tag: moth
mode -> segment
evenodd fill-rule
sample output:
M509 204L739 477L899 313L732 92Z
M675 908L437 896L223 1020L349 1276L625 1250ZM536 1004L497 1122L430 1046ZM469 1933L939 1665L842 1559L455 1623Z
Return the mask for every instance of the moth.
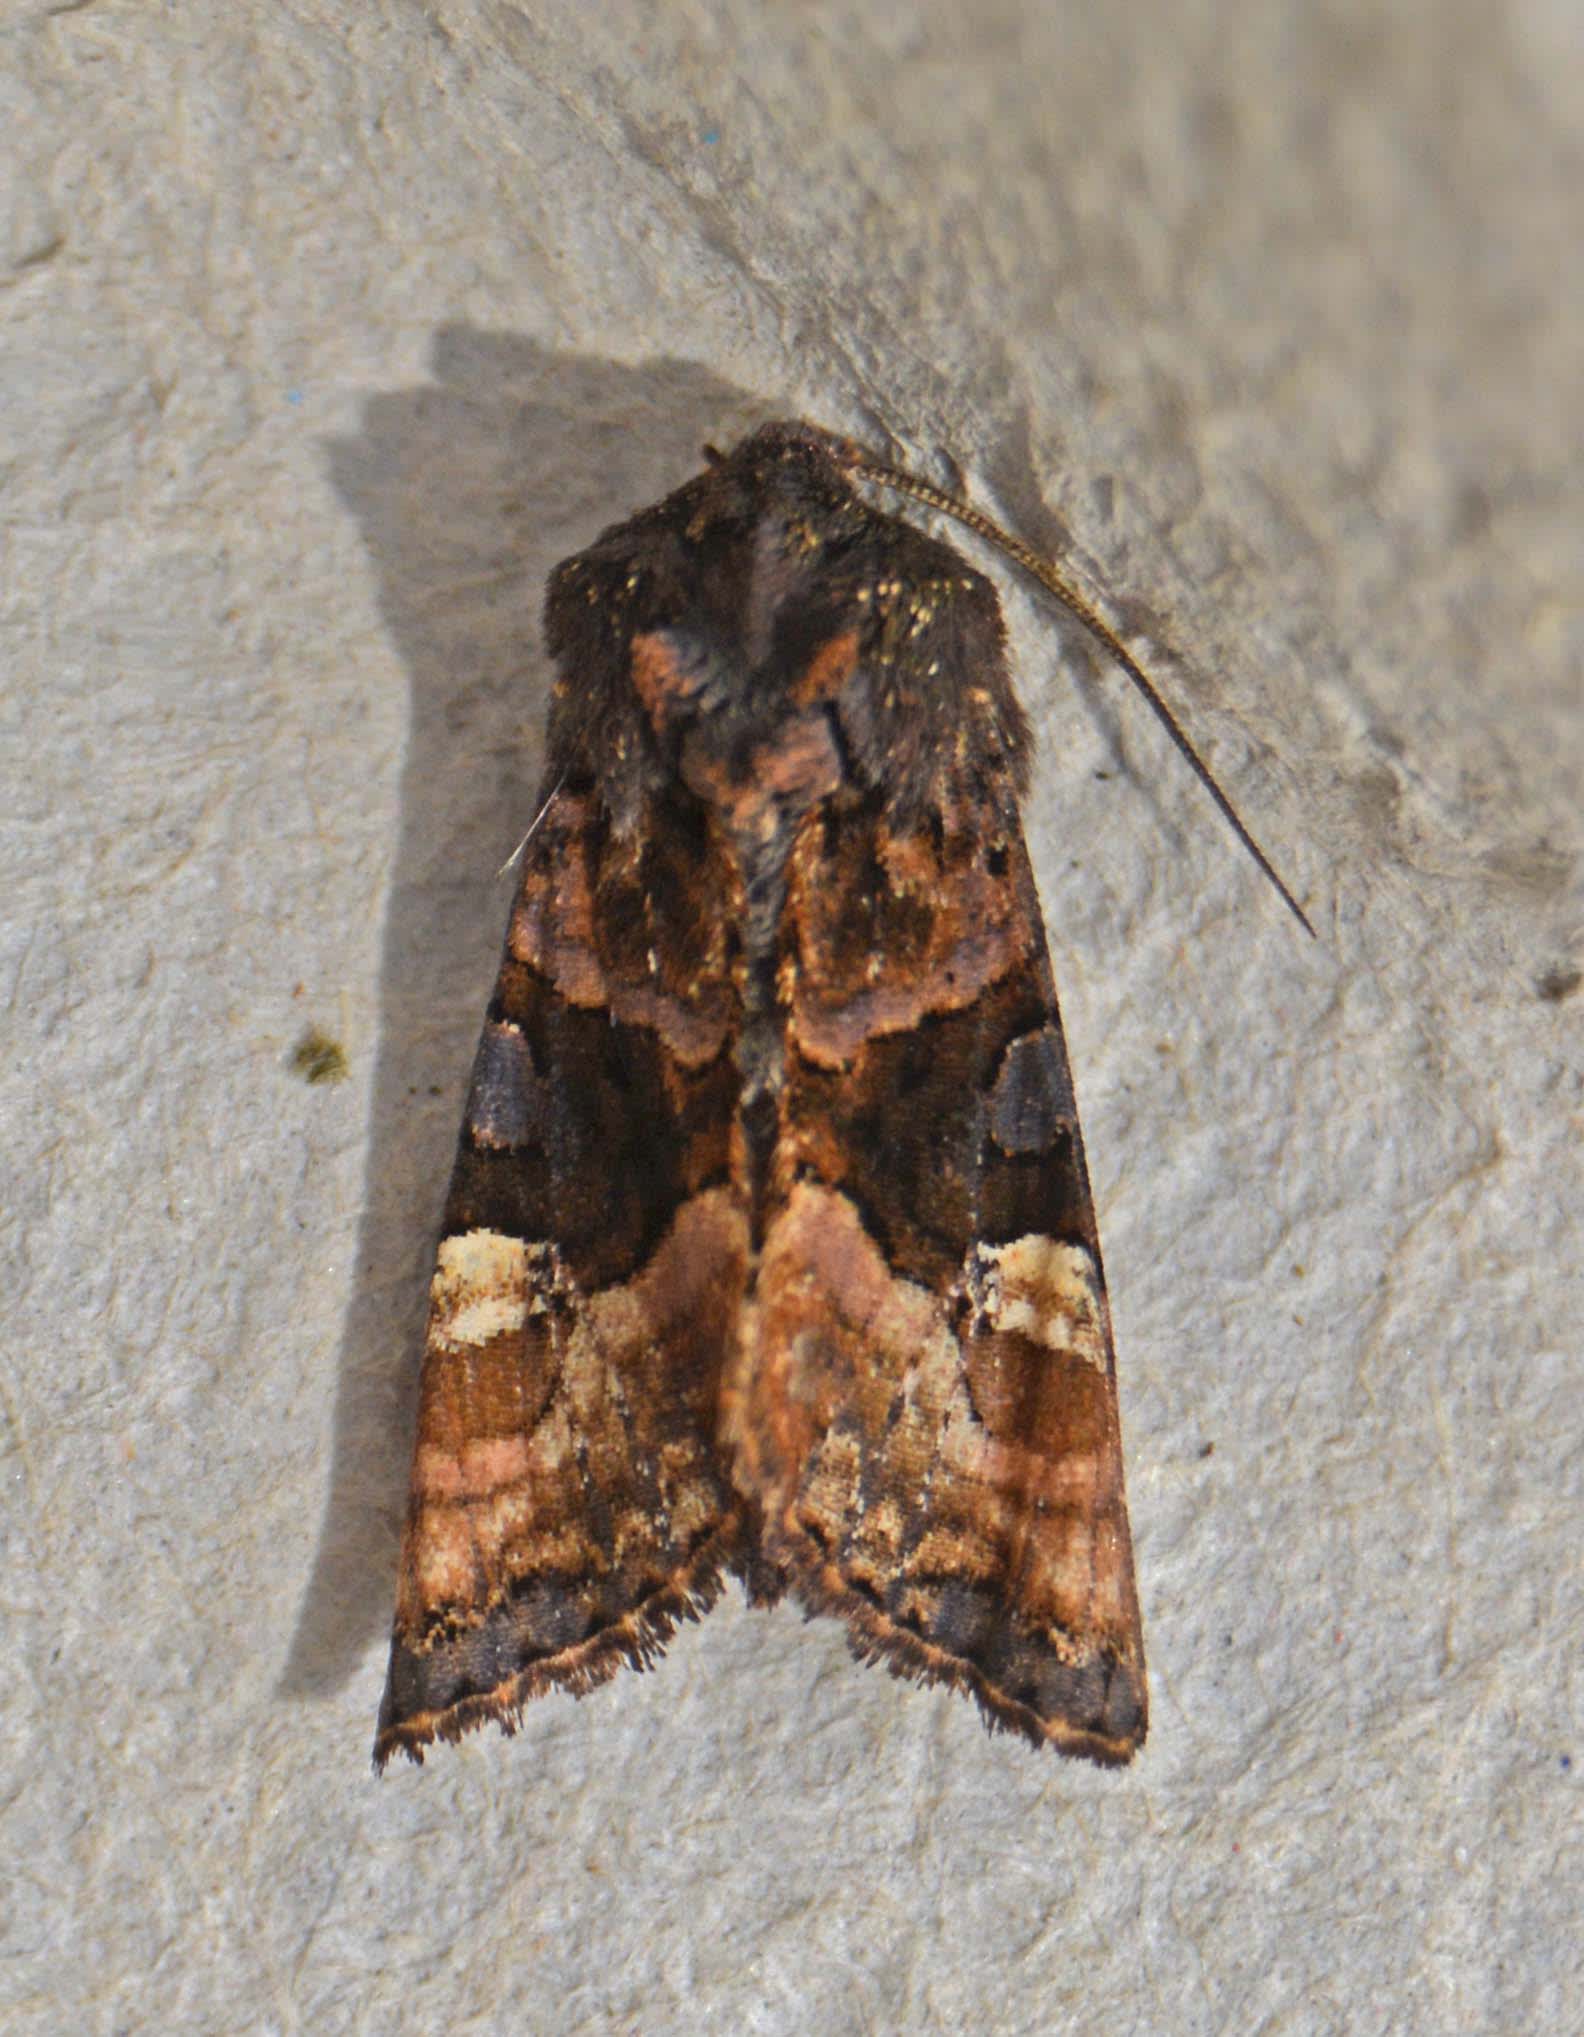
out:
M767 425L660 503L606 532L552 575L544 613L554 681L545 776L472 1079L431 1291L411 1492L375 1766L492 1720L512 1732L527 1701L553 1687L584 1694L626 1665L644 1669L733 1572L762 1606L792 1592L809 1613L838 1616L858 1657L971 1694L990 1725L1101 1763L1127 1762L1145 1738L1147 1699L1105 1278L1045 933L1018 812L1031 754L994 587L949 545L870 506L861 484L896 487L992 536L1104 640L1188 748L1127 650L1043 562L955 498L816 427ZM1190 751L1189 757L1295 913L1298 909Z

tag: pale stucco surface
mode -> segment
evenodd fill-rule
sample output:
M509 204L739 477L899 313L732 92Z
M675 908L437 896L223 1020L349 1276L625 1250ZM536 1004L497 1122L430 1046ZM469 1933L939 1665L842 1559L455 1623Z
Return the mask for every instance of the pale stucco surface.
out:
M108 2033L1349 2033L1580 2030L1584 1009L1584 284L1584 41L1569 3L867 6L239 0L217 7L10 3L0 28L0 684L3 688L0 1479L7 1689L0 1715L0 2031ZM1136 1768L1109 1776L987 1737L968 1704L858 1668L834 1626L724 1603L659 1668L375 1784L366 1768L401 1512L425 1268L510 882L495 875L529 819L545 687L538 594L552 562L692 471L700 442L788 412L883 435L1063 556L1128 631L1321 930L1299 937L1124 686L1016 587L1007 596L1041 757L1029 814L1107 1247L1155 1721ZM310 1089L289 1060L310 1023L344 1043L353 1079Z

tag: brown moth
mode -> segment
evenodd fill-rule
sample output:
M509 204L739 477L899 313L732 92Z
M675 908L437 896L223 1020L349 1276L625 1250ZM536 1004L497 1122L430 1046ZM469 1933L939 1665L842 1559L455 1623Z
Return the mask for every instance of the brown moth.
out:
M556 665L544 789L474 1070L432 1287L412 1488L375 1765L493 1719L511 1732L527 1700L555 1686L583 1694L626 1664L645 1668L734 1571L761 1605L791 1590L809 1611L840 1616L859 1657L970 1692L992 1725L1103 1763L1127 1762L1145 1737L1147 1702L1104 1274L1045 933L1018 812L1030 755L994 588L952 549L863 501L858 479L899 487L986 530L977 513L812 426L768 425L658 505L609 530L551 577L545 627ZM1106 641L1166 714L1117 640L1025 549L989 530Z

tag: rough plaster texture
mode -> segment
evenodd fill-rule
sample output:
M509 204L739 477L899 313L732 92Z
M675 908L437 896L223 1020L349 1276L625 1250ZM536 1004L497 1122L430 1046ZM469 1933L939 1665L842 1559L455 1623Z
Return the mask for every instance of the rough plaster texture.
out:
M10 2L0 32L0 375L5 1335L0 1377L7 1697L0 1720L0 2030L72 2032L1510 2032L1584 2029L1580 1521L1584 1034L1584 320L1577 241L1584 158L1584 47L1568 0L1072 6L317 0L205 7ZM1042 761L1029 815L1107 1241L1155 1718L1141 1762L1108 1776L986 1737L969 1705L852 1665L836 1628L723 1603L661 1666L375 1785L366 1769L398 1535L426 1260L540 746L539 587L555 559L692 470L699 442L782 412L895 437L1099 585L1322 929L1300 938L1125 689L1017 589L1008 598ZM354 1080L309 1089L289 1059L311 1021L346 1044Z

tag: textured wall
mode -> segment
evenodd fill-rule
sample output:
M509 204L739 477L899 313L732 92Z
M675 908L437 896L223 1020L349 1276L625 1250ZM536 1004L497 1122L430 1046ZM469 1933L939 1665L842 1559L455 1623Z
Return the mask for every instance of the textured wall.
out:
M1062 7L233 0L221 9L11 1L0 41L0 640L8 791L0 844L5 1323L0 1398L7 1699L0 1717L0 2026L20 2037L136 2032L1294 2032L1563 2029L1581 1997L1580 1400L1584 966L1584 311L1576 241L1584 156L1584 52L1566 2ZM969 1705L856 1667L835 1627L723 1604L660 1667L374 1784L366 1766L390 1604L426 1263L509 886L494 875L528 821L545 687L537 598L553 561L692 470L699 443L779 412L895 437L1099 586L1322 930L1302 940L1121 682L1015 587L1007 595L1041 756L1029 815L1107 1245L1153 1699L1153 1738L1133 1771L1107 1776L986 1737ZM289 1063L311 1021L345 1043L354 1079L311 1089Z

